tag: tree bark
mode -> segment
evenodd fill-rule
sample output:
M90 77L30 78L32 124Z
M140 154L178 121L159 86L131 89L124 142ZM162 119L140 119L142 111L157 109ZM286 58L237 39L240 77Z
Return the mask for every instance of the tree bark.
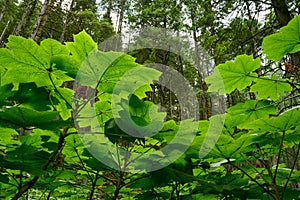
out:
M31 19L34 13L34 11L36 7L37 4L37 0L34 0L33 4L32 5L29 13L26 19L26 22L24 27L23 25L22 34L24 36L25 36L27 31L28 27L30 27L30 25Z
M40 41L42 32L47 21L49 15L54 4L56 0L45 0L44 4L43 5L37 20L36 21L35 26L34 24L33 30L31 34L31 37L34 41L38 42Z
M201 102L202 112L202 119L207 120L210 116L210 103L208 102L208 98L207 93L208 87L205 81L204 82L204 77L202 72L199 54L200 54L198 46L196 29L195 26L195 17L193 12L191 10L190 20L191 18L192 26L193 26L192 31L194 43L195 51L195 64L197 68L199 86L202 91L202 92L199 93L199 97Z
M60 38L60 42L63 43L65 39L65 35L69 21L70 16L73 9L73 7L75 0L72 0L70 6L70 8L66 17L62 32Z
M17 29L15 29L13 34L15 35L19 35L20 32L22 28L22 26L25 20L26 16L28 16L28 15L30 11L30 7L33 2L33 0L29 0L23 13L21 19L18 24L16 28Z
M120 11L119 9L118 26L117 33L120 34L121 34L122 30L123 22L124 14L125 4L126 0L121 0L120 3L119 7Z
M273 6L276 17L279 22L281 26L283 26L287 25L290 20L292 19L291 16L290 11L289 13L288 7L285 1L286 0L273 0L271 1Z
M0 39L0 47L2 45L2 41L7 29L10 22L11 21L8 21L4 29L1 34Z
M113 7L112 0L110 0L106 3L108 3L108 5L105 13L103 17L103 19L107 21L112 24L111 12L113 9Z
M2 20L5 13L10 3L10 0L6 0L6 1L3 8L2 9L1 13L0 14L0 23L1 21Z

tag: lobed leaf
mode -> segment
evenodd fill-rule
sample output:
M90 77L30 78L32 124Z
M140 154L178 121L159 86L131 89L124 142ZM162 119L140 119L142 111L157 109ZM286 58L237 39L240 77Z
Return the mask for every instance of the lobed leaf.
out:
M253 71L260 67L260 59L258 58L254 60L252 56L245 55L241 55L236 57L236 61L228 61L225 63L217 66L213 75L206 78L206 82L210 84L208 91L211 92L219 92L220 94L229 93L233 92L235 89L242 90L251 85L255 77L258 75Z
M263 46L262 44L263 51L267 56L268 59L277 60L279 60L285 56L285 55L295 53L299 51L300 51L300 15L298 15L289 22L287 26L282 27L279 32L266 37L263 40Z
M292 91L292 86L282 80L277 80L275 76L273 76L272 79L258 79L256 80L256 84L252 86L250 91L252 92L256 92L258 93L257 98L260 99L264 99L269 97L273 100L275 101L278 100L279 96L280 95L284 96L286 91L287 92Z

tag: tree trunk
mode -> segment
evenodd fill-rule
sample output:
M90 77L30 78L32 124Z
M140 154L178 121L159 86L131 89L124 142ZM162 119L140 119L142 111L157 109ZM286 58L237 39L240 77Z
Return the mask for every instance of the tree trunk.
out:
M197 35L195 25L194 13L192 11L190 17L192 24L193 27L192 30L193 37L195 50L195 64L197 68L199 86L202 91L199 93L199 97L201 102L202 114L202 119L207 120L210 116L210 102L209 104L207 93L208 87L205 81L204 82L204 77L202 72L199 54L200 54L198 46L197 37Z
M75 2L75 0L72 0L70 6L70 8L66 17L62 32L60 38L60 42L63 43L65 39L65 35L69 21L70 16L73 9L73 6Z
M26 36L27 34L26 35L27 30L30 25L31 19L34 13L35 7L36 9L37 0L34 0L31 6L29 14L27 16L25 26L23 26L22 32L22 36Z
M30 7L33 2L33 0L29 0L23 13L21 19L18 24L16 28L17 29L15 29L13 34L15 35L19 35L20 32L22 28L22 26L24 22L26 17L30 11Z
M275 12L276 17L279 22L281 26L284 26L288 24L288 23L291 19L291 15L288 9L288 7L285 1L283 0L273 0L271 1Z
M112 24L111 12L113 8L112 0L109 0L108 3L107 9L105 15L104 13L103 19L107 21Z
M123 22L124 14L125 4L126 0L121 0L120 3L119 8L120 10L118 20L119 18L118 22L118 26L117 33L120 34L121 34L122 30Z
M1 13L0 14L0 23L1 21L2 20L5 13L10 3L10 0L6 0L6 1L3 8L2 9Z
M40 13L33 28L33 30L31 34L31 38L37 42L39 42L40 41L42 32L47 21L48 17L55 2L55 0L45 0L44 4L43 5Z
M7 29L10 22L11 21L8 21L3 31L2 32L1 36L0 37L0 46L2 46L2 41Z

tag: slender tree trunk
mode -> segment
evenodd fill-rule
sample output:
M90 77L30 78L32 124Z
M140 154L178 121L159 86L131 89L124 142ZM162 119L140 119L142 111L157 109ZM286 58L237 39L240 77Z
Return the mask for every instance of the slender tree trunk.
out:
M126 0L121 0L120 3L119 8L120 10L118 20L119 18L118 22L118 26L117 33L120 34L121 34L122 30L123 22L124 14L125 4Z
M10 4L10 0L6 0L6 1L3 8L2 9L1 13L0 14L0 23L1 21L2 20L5 13L7 9Z
M112 24L111 12L113 8L112 1L113 0L109 0L108 2L108 6L107 7L106 12L103 17L104 19L105 20Z
M11 21L8 21L4 29L1 34L0 39L0 46L2 46L2 41L7 29L10 22Z
M48 34L48 37L53 38L55 34L55 33L59 33L59 29L56 28L59 27L59 23L61 22L63 23L62 15L64 14L63 7L62 9L62 4L64 0L59 0L55 7L52 7L52 11L53 17L51 20L53 21L49 21L51 24L50 30ZM68 1L69 3L69 0Z
M210 104L208 101L207 91L208 87L204 79L203 73L201 67L200 58L199 56L200 52L198 47L197 38L197 34L195 28L193 28L192 32L193 36L195 51L195 63L198 72L199 86L202 91L202 95L200 92L199 95L202 107L202 117L205 121L206 120L210 117ZM195 23L194 14L192 11L190 16L192 23L193 27L195 27Z
M73 7L75 0L72 0L70 6L70 8L66 17L62 32L60 38L60 42L63 43L65 39L65 34L68 26L70 15L71 17L71 13L73 9Z
M118 35L115 38L115 50L117 51L121 51L122 47L122 36L121 38L122 30L124 14L124 10L125 6L124 7L126 0L120 0L119 7L118 15L117 19L117 23L116 23L117 25L116 30Z
M25 26L23 26L22 32L22 36L28 35L26 33L28 28L30 25L31 19L34 13L35 7L36 9L37 0L33 0L33 2L31 6L29 14L27 16Z
M47 21L49 15L54 4L56 0L45 0L44 4L43 5L40 13L33 28L33 30L31 34L31 38L37 42L39 42L40 41L42 32Z
M30 7L33 2L33 0L29 0L23 13L21 19L18 24L16 28L17 29L15 29L13 34L15 35L19 35L20 32L22 28L22 26L24 22L26 17L30 11Z

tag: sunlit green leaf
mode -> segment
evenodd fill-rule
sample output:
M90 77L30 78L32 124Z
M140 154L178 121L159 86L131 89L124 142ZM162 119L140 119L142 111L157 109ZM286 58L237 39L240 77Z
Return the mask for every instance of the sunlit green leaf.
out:
M97 44L93 41L92 37L89 35L84 31L83 31L78 34L74 36L74 42L66 42L66 44L67 48L71 51L72 55L76 59L81 63L86 59L89 53L93 50L97 48Z
M297 16L289 22L287 26L282 27L279 32L271 35L264 38L262 48L264 49L263 52L268 55L267 56L268 59L276 60L280 60L284 56L288 54L296 53L296 52L300 51L300 16Z
M296 108L289 110L280 115L276 117L266 118L259 119L254 121L251 121L247 124L243 124L245 125L240 128L244 128L256 130L274 132L280 132L287 131L291 129L295 129L297 125L298 127L300 116L300 112L299 108Z
M244 103L240 103L228 109L227 108L227 112L230 116L230 117L226 119L226 124L232 127L241 125L242 124L251 122L254 120L267 117L271 114L276 114L276 106L272 105L270 101L260 101L258 102L254 100L249 100Z
M235 89L242 90L251 85L257 75L254 71L260 67L260 59L258 58L254 60L252 56L245 55L241 55L236 57L236 61L227 61L226 63L218 65L215 70L216 73L206 79L206 83L210 84L208 91L211 92L219 92L220 94L224 94L224 92L229 93L233 92ZM224 90L225 87L225 92Z
M283 82L283 79L279 80L278 81L276 77L272 77L272 79L258 79L256 80L256 84L252 86L250 91L253 92L258 92L258 96L257 94L258 99L264 99L269 97L273 100L275 101L278 100L279 96L280 95L284 96L286 91L287 92L288 92L292 90L292 89L291 85L285 82Z

